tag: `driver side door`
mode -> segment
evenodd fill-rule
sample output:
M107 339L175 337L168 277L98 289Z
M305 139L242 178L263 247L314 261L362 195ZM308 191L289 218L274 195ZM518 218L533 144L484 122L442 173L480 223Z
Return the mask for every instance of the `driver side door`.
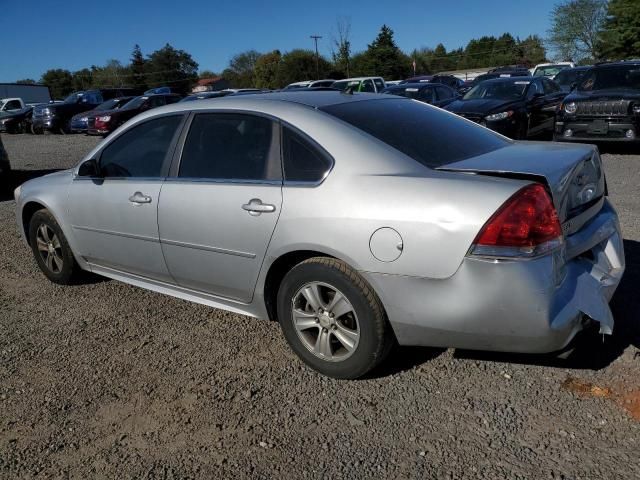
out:
M92 177L76 176L69 189L68 206L73 231L78 247L78 253L92 266L123 272L166 282L172 282L163 257L158 235L158 204L161 188L166 177L176 141L183 123L184 114L173 114L156 117L133 126L105 146L98 155L99 175Z

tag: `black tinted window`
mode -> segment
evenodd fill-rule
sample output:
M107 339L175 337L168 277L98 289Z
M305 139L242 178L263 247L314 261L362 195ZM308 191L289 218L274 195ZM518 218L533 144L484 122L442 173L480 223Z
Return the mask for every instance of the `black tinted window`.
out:
M451 98L453 96L453 92L452 90L445 87L436 87L437 94L439 100L443 100Z
M109 177L160 177L164 161L177 128L181 120L181 114L154 119L135 126L121 135L108 145L103 151L100 158L100 164L103 175Z
M179 177L242 180L272 180L281 178L281 169L278 145L274 140L275 131L272 121L263 117L240 114L213 114L197 114L193 121L184 146L179 173Z
M509 141L488 130L448 113L421 103L391 98L391 99L351 102L323 107L322 110L364 131L428 167L437 167L489 152L509 145Z
M289 128L283 127L283 159L285 179L288 181L299 181L316 182L322 179L331 167L331 159L309 141Z

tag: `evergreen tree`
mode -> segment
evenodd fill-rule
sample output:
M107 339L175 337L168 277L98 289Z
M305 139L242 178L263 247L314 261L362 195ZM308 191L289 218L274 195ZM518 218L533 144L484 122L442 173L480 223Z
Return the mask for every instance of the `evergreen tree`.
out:
M139 45L135 44L131 55L130 66L130 73L129 82L130 86L143 90L147 89L146 68L146 63L143 54Z
M600 33L599 52L603 58L612 59L640 58L640 0L610 0L608 4L607 15L602 32Z

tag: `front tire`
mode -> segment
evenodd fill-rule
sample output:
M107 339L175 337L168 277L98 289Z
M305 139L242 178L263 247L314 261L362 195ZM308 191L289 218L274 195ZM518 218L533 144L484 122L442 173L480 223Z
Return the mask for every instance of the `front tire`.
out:
M296 354L310 367L327 376L340 379L354 379L363 376L382 362L394 345L394 338L383 307L377 295L362 277L345 263L336 259L323 257L314 257L295 266L284 278L278 291L278 317L285 338Z
M29 237L32 250L38 266L48 279L57 284L66 285L75 283L79 276L80 269L74 257L71 249L60 227L51 213L43 209L38 211L32 216L29 226Z

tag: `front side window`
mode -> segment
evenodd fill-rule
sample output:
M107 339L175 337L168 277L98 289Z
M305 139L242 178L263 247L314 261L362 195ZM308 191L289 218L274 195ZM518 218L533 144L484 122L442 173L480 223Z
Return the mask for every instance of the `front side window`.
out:
M281 179L280 154L277 139L277 130L271 120L263 117L243 114L211 113L195 115L184 145L178 177L208 179L261 181Z
M288 127L283 127L282 140L283 164L285 180L292 182L317 182L323 179L330 169L332 162L330 158L310 141L305 138Z
M102 174L106 177L117 177L121 178L134 177L149 177L153 178L161 176L163 165L174 136L182 118L181 114L161 117L136 125L118 137L105 148L100 157L100 166Z
M436 87L436 90L438 97L439 100L445 100L451 98L453 95L453 91L445 87Z
M434 100L434 89L432 88L423 88L418 97L418 99L419 99L425 102L433 102Z

